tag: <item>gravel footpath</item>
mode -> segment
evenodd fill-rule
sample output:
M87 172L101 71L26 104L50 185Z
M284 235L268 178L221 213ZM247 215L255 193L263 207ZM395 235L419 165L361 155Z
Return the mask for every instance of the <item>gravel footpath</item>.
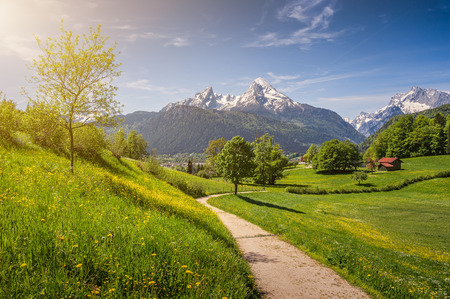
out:
M196 199L201 203L214 211L236 240L245 258L249 264L259 290L264 298L370 298L364 291L351 285L332 270L322 265L295 247L286 242L280 240L275 236L255 225L243 219L212 206L207 203L208 198L221 195L214 195Z

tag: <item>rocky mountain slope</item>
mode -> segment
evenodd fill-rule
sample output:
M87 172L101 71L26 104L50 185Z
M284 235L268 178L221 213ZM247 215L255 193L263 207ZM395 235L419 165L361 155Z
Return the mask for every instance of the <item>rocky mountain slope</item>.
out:
M156 115L152 114L147 114L140 112L125 117L125 123L128 128L133 128L143 135L149 143L151 148L156 148L159 153L194 152L203 152L207 146L209 140L222 137L229 139L236 135L240 135L252 142L256 136L268 133L274 136L276 141L288 152L304 152L311 143L319 144L330 139L350 140L355 143L359 143L364 140L364 136L356 131L353 127L333 111L295 102L287 96L278 91L262 78L257 78L250 86L244 94L237 96L215 94L211 86L192 97L179 102L169 104Z
M353 120L348 122L359 132L366 136L369 136L374 133L379 129L393 116L414 113L438 107L442 105L450 103L450 92L436 90L434 89L423 89L419 87L413 87L408 93L399 93L392 97L388 105L373 113L369 113L363 112Z

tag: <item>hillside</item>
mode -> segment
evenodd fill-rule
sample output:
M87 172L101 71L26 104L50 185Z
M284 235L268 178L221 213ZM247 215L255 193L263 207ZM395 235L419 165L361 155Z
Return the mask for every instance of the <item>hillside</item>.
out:
M361 152L365 152L370 146L380 133L384 131L399 120L403 115L397 115L392 117L385 123L376 132L371 135L361 143L358 146L358 150ZM450 114L450 104L446 104L439 107L432 109L425 110L420 112L413 113L412 115L415 119L419 115L423 115L429 118L433 118L437 113L441 113L445 117Z
M197 203L193 198L141 171L133 162L125 160L119 161L106 152L95 163L77 159L74 174L69 173L69 160L30 144L15 146L0 140L0 224L1 230L0 297L25 298L41 296L51 298L89 297L184 298L215 297L251 298L257 296L248 268L234 241L213 212Z
M126 124L142 130L140 132L149 143L149 148L156 148L158 153L164 153L173 154L181 152L202 152L207 148L209 140L223 137L228 140L234 136L239 135L252 142L256 137L267 133L274 136L276 142L280 144L285 151L290 152L306 151L311 143L319 144L326 140L338 137L329 130L321 131L303 127L291 123L273 119L250 113L234 111L205 110L197 107L179 105L148 119L144 124L131 125L126 119Z

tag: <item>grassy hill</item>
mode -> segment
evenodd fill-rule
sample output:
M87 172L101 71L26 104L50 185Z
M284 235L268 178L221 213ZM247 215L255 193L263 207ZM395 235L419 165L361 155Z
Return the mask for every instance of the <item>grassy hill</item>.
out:
M321 262L335 269L344 277L367 290L378 298L446 298L450 291L448 280L450 269L450 178L437 178L412 184L400 190L385 192L349 194L305 195L291 194L284 192L274 192L243 194L238 196L230 195L209 200L210 204L237 215L287 240ZM431 174L442 169L449 170L449 156L437 156L405 159L405 170L381 174L379 179L372 177L367 181L381 186L402 178ZM312 174L309 169L289 171L280 185L317 185L323 188L333 188L348 181L352 184L348 175L334 175Z
M214 213L173 187L143 172L133 163L125 160L119 161L107 153L94 163L79 159L75 165L75 174L70 175L68 159L31 145L16 146L0 141L0 261L0 297L22 298L43 296L51 298L90 297L166 297L175 298L211 297L249 298L258 296L248 268L233 239Z

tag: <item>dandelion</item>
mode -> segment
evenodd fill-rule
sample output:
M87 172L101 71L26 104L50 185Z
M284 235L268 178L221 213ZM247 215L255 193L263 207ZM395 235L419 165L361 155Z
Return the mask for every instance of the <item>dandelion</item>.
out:
M41 222L45 222L46 220L43 218L42 217Z
M156 256L156 253L153 253L152 256Z
M189 270L188 269L185 273L189 274L193 274L193 272Z
M22 263L20 267L22 268L27 266L27 264L26 263Z
M108 237L112 237L112 234L110 233L106 236Z
M81 262L80 264L77 264L76 267L77 268L83 267L82 266Z
M187 265L182 265L182 268L187 268Z

